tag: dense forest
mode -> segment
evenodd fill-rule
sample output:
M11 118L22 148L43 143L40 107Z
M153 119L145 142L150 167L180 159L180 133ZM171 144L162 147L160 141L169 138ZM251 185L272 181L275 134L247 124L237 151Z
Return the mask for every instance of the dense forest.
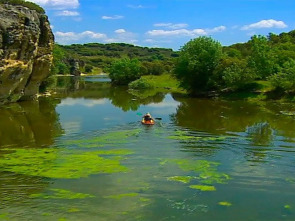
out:
M240 43L229 46L224 46L210 37L200 37L192 40L187 43L178 51L174 51L170 49L141 47L122 43L102 44L96 43L92 43L81 45L77 44L66 46L56 45L54 52L54 63L53 74L65 74L70 73L73 66L73 61L78 61L81 72L88 73L94 72L98 70L109 73L113 82L117 84L128 84L135 80L144 88L148 83L139 78L144 75L160 75L164 73L173 75L178 79L182 87L186 89L189 94L196 95L207 95L215 91L219 93L230 93L242 91L261 92L276 92L276 94L293 94L295 90L295 30L288 33L282 33L278 35L271 33L267 36L255 35L247 43Z

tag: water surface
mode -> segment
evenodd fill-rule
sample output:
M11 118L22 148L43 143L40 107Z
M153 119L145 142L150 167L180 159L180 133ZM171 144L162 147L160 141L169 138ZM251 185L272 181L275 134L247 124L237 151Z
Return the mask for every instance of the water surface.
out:
M67 78L60 79L54 96L50 98L42 98L37 102L23 102L0 107L0 220L295 220L295 148L295 118L286 114L295 110L294 104L271 102L250 103L243 101L226 101L184 98L174 94L150 93L142 94L119 87L111 87L108 80L94 77L79 79ZM140 124L141 115L149 111L154 117L160 118L153 127Z

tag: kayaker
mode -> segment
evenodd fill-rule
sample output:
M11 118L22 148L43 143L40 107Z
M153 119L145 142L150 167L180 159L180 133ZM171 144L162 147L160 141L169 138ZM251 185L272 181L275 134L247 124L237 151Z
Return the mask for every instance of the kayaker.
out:
M144 118L145 121L149 121L153 120L150 114L151 113L146 113L143 118Z

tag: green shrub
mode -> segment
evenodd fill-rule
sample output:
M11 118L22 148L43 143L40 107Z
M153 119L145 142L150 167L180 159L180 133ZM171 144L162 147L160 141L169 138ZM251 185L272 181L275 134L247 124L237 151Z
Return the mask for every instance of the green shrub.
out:
M5 4L16 5L20 5L36 11L42 14L45 14L45 10L41 7L38 5L34 3L22 0L0 0L0 4Z
M109 69L109 76L112 81L112 83L119 85L127 85L131 82L135 80L140 78L141 63L136 59L132 59L124 58L126 59L122 59L114 61Z
M152 84L149 83L146 79L142 78L139 79L134 81L128 84L128 87L131 89L148 89L153 88Z
M273 86L277 89L282 89L285 91L294 91L295 89L295 60L291 59L289 61L284 63L277 74L272 75L268 78Z
M86 64L85 69L86 74L87 73L91 73L93 70L93 66Z

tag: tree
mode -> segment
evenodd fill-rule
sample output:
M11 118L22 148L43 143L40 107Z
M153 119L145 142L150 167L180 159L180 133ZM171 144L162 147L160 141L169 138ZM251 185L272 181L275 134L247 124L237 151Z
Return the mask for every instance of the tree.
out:
M285 91L294 91L295 89L295 60L291 59L288 60L290 61L285 62L282 67L281 66L278 72L279 73L270 76L269 79L272 85L273 86L277 89L281 89Z
M251 39L250 43L252 52L251 56L249 60L249 66L253 68L258 78L263 79L264 79L269 76L275 72L275 57L273 52L269 44L268 39L264 36L258 35L254 35Z
M109 76L112 81L112 83L120 85L128 85L130 82L140 78L141 63L136 59L131 59L125 58L113 62L110 67L109 70Z
M186 89L192 94L198 94L209 89L211 89L209 85L210 80L213 75L214 71L218 64L221 58L222 54L222 47L220 43L214 40L210 37L200 37L190 41L181 48L180 53L175 69L175 74L177 78L181 81L181 86Z

